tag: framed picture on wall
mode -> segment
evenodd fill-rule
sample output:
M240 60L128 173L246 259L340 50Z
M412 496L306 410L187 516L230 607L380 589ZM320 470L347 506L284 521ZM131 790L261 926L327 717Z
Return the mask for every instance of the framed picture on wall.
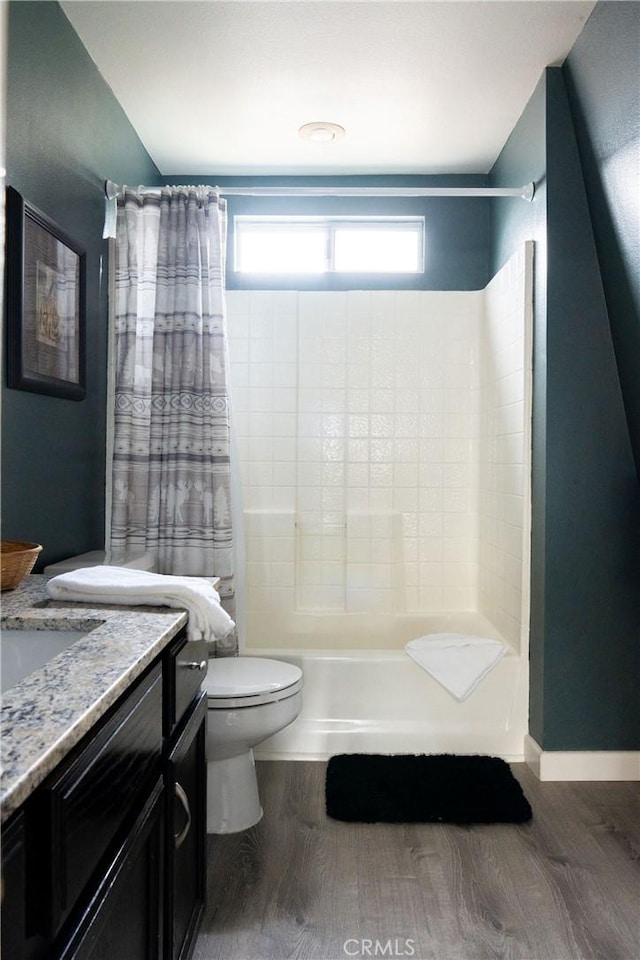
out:
M12 388L77 400L84 399L86 390L85 373L85 253L48 217L29 203L13 188L8 187L6 202L6 265L7 385Z

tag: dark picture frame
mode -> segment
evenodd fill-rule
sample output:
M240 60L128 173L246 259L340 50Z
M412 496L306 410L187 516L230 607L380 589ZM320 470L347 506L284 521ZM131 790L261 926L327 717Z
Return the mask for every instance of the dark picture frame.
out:
M53 221L26 200L14 189L9 187L6 194L6 265L7 385L12 388L76 400L84 399L86 392L86 323L85 310L86 256L84 251Z

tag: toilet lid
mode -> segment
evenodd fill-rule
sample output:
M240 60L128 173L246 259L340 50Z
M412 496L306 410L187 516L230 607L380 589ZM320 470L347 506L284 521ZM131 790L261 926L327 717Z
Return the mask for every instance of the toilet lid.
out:
M209 699L228 699L255 698L265 694L272 694L287 689L302 680L302 670L293 664L271 659L255 657L234 657L210 659L208 672L203 685Z

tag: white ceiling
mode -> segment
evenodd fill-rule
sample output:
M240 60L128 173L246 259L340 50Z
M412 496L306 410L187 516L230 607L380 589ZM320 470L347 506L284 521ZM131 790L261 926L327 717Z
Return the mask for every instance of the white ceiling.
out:
M204 0L133 0L62 0L64 10L162 174L258 175L263 174L484 173L491 167L531 95L545 66L562 64L595 4L590 0L440 2L288 0ZM318 120L338 123L346 128L346 137L332 144L305 142L296 133L301 124Z

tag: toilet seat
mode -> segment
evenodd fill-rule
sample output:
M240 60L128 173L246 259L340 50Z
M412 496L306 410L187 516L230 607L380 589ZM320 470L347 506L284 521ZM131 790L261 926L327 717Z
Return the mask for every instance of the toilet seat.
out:
M231 658L218 658L210 661L208 673L204 680L203 686L208 698L208 708L213 709L231 709L254 706L283 700L296 694L302 687L302 670L293 664L267 658L251 657L233 657Z

